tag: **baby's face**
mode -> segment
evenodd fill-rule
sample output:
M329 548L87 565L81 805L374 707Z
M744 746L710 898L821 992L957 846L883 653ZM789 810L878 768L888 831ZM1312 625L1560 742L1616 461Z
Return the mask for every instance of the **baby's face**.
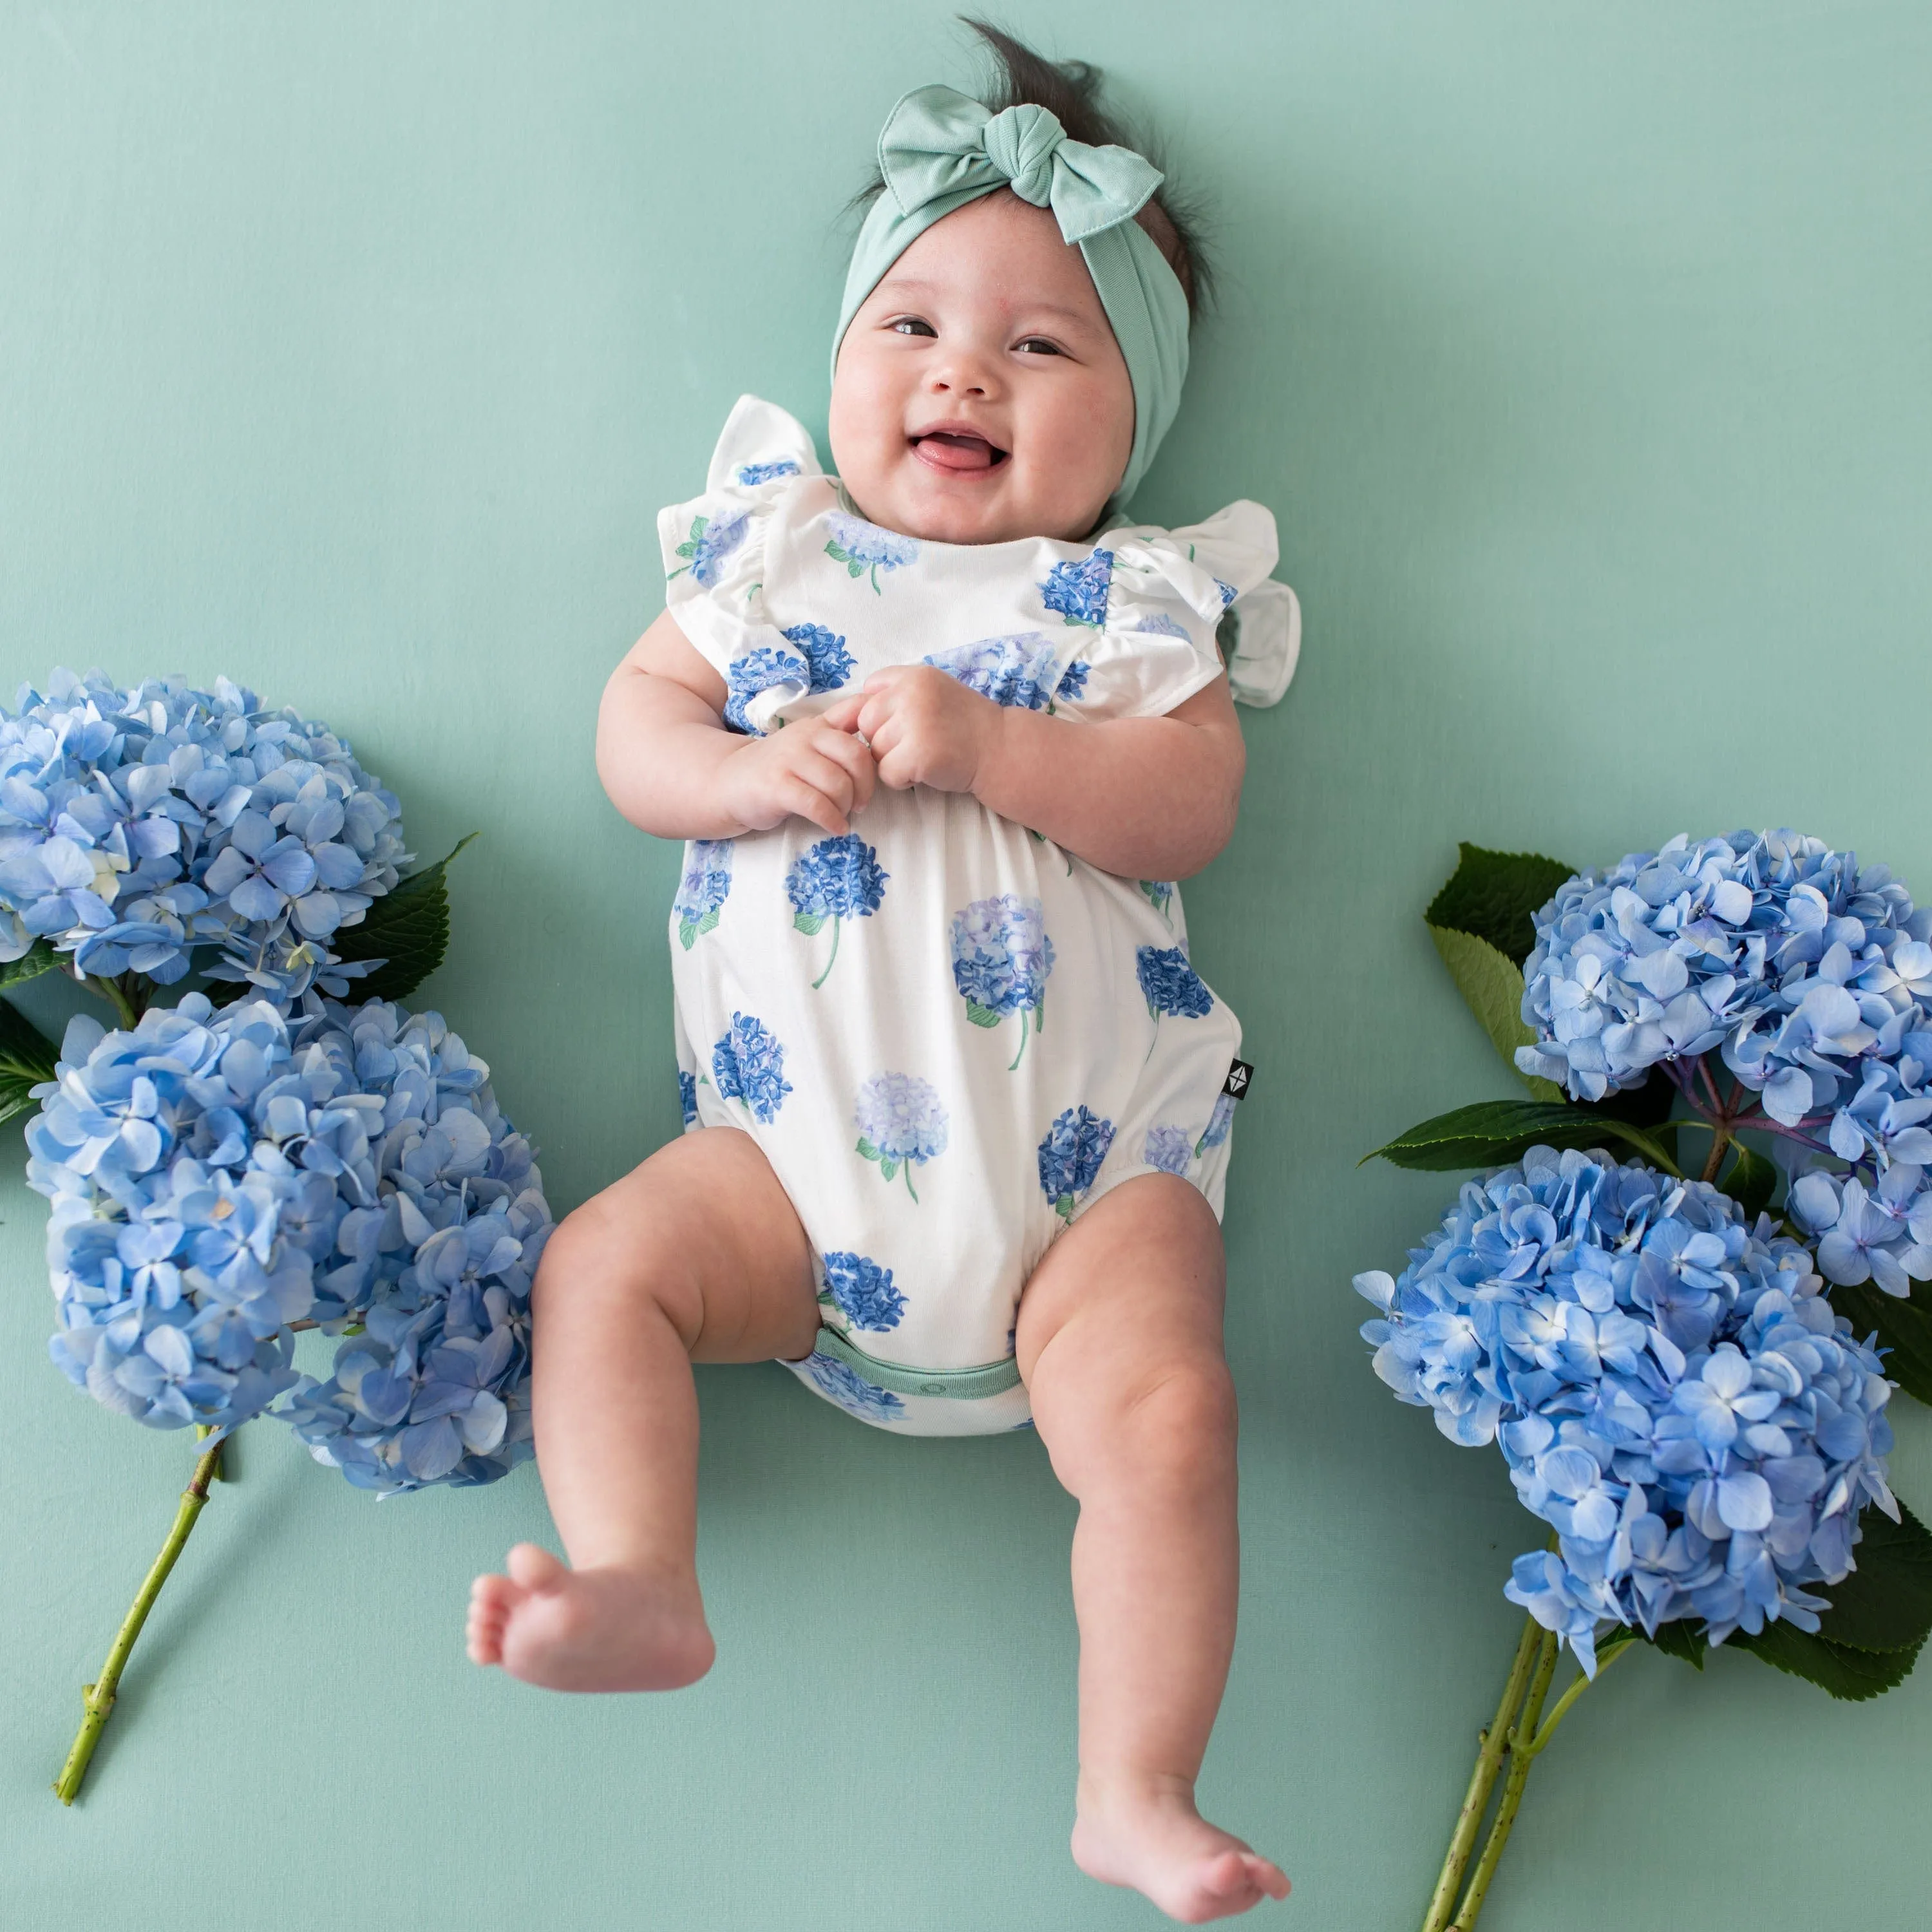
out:
M1135 404L1126 366L1078 247L1064 242L1054 216L1004 190L983 196L941 219L908 247L854 316L840 348L830 404L829 435L836 472L868 520L908 536L940 542L980 544L1030 536L1078 540L1089 532L1125 471L1132 444Z

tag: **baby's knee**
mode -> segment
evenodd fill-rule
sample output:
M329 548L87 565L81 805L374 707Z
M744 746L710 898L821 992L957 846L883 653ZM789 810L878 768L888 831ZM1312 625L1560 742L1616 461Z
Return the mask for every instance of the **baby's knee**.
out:
M566 1301L620 1300L631 1305L656 1303L680 1330L701 1324L701 1301L673 1242L651 1219L627 1210L632 1205L611 1190L582 1204L558 1223L547 1243L532 1287L532 1315L540 1324Z
M1217 1352L1190 1350L1136 1365L1132 1372L1100 1377L1054 1407L1053 1424L1042 1424L1057 1470L1070 1490L1078 1495L1098 1479L1126 1478L1138 1484L1194 1484L1217 1475L1232 1462L1236 1433L1236 1402L1232 1376Z

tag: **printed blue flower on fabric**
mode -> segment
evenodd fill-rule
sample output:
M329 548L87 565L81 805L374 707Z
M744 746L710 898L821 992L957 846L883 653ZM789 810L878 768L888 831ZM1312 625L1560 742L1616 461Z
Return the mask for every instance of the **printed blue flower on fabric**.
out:
M1142 1159L1148 1166L1177 1175L1185 1176L1194 1154L1188 1130L1173 1125L1155 1125L1149 1128L1144 1141Z
M815 1349L802 1365L813 1383L837 1405L862 1419L874 1422L891 1422L903 1416L905 1405L896 1395L867 1381L841 1360Z
M859 1090L854 1118L860 1136L855 1149L862 1159L878 1164L883 1178L889 1182L902 1171L908 1192L916 1203L918 1198L912 1180L912 1166L923 1164L944 1152L949 1142L949 1117L936 1090L921 1078L887 1070L869 1078Z
M1216 578L1214 580L1220 594L1222 606L1224 610L1234 602L1238 594L1236 586Z
M1137 882L1140 891L1171 928L1172 923L1170 909L1175 890L1174 881L1142 879Z
M830 512L826 519L832 535L824 553L844 566L854 579L868 572L874 591L881 592L879 571L890 571L916 561L920 547L916 542L857 518Z
M1038 1148L1038 1173L1042 1193L1060 1216L1070 1222L1077 1199L1090 1188L1111 1147L1115 1132L1114 1122L1096 1114L1082 1103L1058 1115Z
M803 654L809 669L809 690L814 693L842 688L850 676L856 662L846 647L846 638L820 624L803 623L784 628L781 634Z
M730 892L734 842L696 840L688 844L685 866L673 908L681 946L688 951L699 936L714 930L719 922L721 908Z
M1007 1014L1018 1013L1022 1022L1019 1046L1010 1069L1016 1068L1026 1049L1029 1026L1036 1032L1042 1028L1046 985L1055 961L1052 944L1044 928L1044 909L1041 901L1003 894L971 903L953 916L951 926L951 950L956 988L967 1005L968 1019L976 1026L992 1028Z
M798 856L787 874L786 889L793 910L795 929L815 938L829 918L832 924L832 951L824 970L812 983L814 989L822 986L836 959L842 920L871 916L879 908L890 874L878 865L876 849L854 832L820 840Z
M688 572L696 584L708 588L716 584L724 561L742 544L748 529L748 513L743 512L715 518L700 514L694 517L688 538L676 548L676 554L688 560L668 574L668 582Z
M1075 702L1084 696L1091 667L1085 660L1073 659L1067 664L1054 691L1054 700L1062 702Z
M1064 681L1058 666L1058 648L1048 638L1036 632L979 640L928 654L922 662L940 669L964 686L1005 707L1052 711L1056 683Z
M1136 974L1150 1016L1157 1022L1163 1014L1190 1018L1204 1016L1214 1006L1213 994L1190 965L1183 947L1159 948L1143 945L1136 950Z
M736 483L745 487L755 487L782 478L800 474L800 465L790 458L770 461L748 463L740 466L735 473Z
M1232 1096L1224 1093L1216 1097L1208 1122L1194 1149L1197 1156L1226 1142L1232 1130L1235 1102Z
M856 1329L876 1331L888 1330L898 1325L906 1305L904 1296L895 1284L892 1270L864 1256L848 1251L827 1252L822 1259L826 1287L818 1300L836 1307Z
M757 1018L734 1011L729 1029L714 1046L712 1058L713 1084L722 1099L740 1100L758 1121L769 1124L794 1088L783 1077L784 1048L777 1038Z
M1520 1557L1504 1593L1567 1642L1592 1672L1597 1633L1606 1622L1654 1634L1666 1622L1700 1618L1709 1644L1780 1621L1811 1632L1828 1601L1812 1592L1840 1580L1852 1566L1858 1512L1868 1500L1896 1518L1885 1466L1892 1436L1882 1409L1892 1392L1876 1356L1830 1308L1809 1252L1764 1215L1753 1222L1720 1190L1592 1154L1534 1148L1516 1166L1470 1183L1397 1279L1376 1270L1357 1276L1354 1286L1381 1312L1363 1328L1378 1374L1402 1401L1431 1408L1440 1432L1462 1445L1499 1444L1522 1503L1558 1532L1556 1549Z
M1052 566L1046 580L1038 586L1046 609L1061 614L1064 623L1097 628L1105 625L1114 556L1112 550L1098 547L1078 562L1063 562Z
M1139 634L1164 636L1192 643L1190 634L1185 627L1172 616L1164 612L1154 612L1142 618L1135 628Z
M697 1125L698 1119L696 1076L690 1072L680 1069L677 1075L681 1114L684 1126L687 1129Z
M811 673L805 658L763 645L732 661L727 668L728 697L722 716L733 730L749 735L764 735L748 720L747 706L764 691L782 686L796 686L801 696L809 688Z

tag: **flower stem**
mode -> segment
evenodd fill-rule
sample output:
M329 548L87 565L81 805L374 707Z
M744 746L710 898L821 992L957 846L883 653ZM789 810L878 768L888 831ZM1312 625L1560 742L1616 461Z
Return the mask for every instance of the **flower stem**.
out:
M122 1673L152 1604L166 1581L208 1497L208 1486L218 1472L223 1448L219 1441L201 1454L181 1499L169 1537L156 1558L120 1628L98 1681L83 1687L84 1718L54 1788L64 1804L70 1805L79 1791L101 1731L113 1707Z
M1722 1165L1724 1154L1731 1144L1732 1136L1726 1125L1714 1123L1712 1129L1712 1144L1700 1178L1705 1183L1714 1183Z
M137 1026L140 1016L122 980L75 973L75 976L86 991L113 1005L124 1028L130 1031Z
M1600 1680L1609 1667L1637 1641L1633 1636L1609 1646L1598 1654L1594 1678L1580 1672L1566 1689L1533 1737L1522 1749L1532 1759L1547 1747L1558 1724L1576 1700L1595 1682Z
M1522 1747L1534 1737L1557 1660L1558 1645L1555 1634L1545 1631L1541 1636L1535 1668L1517 1720L1510 1726L1510 1760L1497 1811L1462 1902L1447 1932L1473 1932L1514 1823L1534 1754Z
M813 989L816 990L821 987L836 962L841 932L841 922L839 917L835 914L832 920L833 936L831 952L826 967L818 979L813 982Z
M1479 1733L1479 1752L1447 1853L1423 1922L1422 1932L1443 1932L1458 1892L1507 1749L1509 1720L1520 1701L1534 1665L1542 1633L1534 1617L1527 1619L1496 1716L1491 1724Z
M1025 1051L1028 1035L1029 1009L1022 1006L1020 1010L1022 1024L1021 1040L1018 1050L1007 1070L1012 1071L1016 1069Z

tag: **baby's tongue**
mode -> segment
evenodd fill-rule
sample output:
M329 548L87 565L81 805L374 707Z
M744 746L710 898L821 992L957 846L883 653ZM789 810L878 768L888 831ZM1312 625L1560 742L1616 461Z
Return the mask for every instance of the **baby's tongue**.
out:
M920 446L926 460L943 468L959 472L981 471L992 467L993 460L992 447L982 437L949 433L931 433L920 439Z

